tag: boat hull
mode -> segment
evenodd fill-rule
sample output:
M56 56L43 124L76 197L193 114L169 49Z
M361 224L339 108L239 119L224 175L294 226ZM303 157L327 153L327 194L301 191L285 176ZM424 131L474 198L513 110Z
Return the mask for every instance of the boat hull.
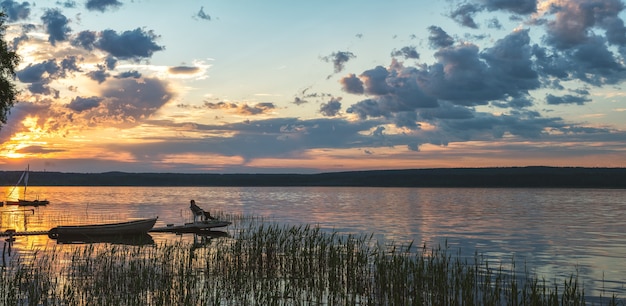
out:
M151 218L149 219L144 219L118 223L101 224L91 225L79 225L59 226L50 230L48 234L50 238L56 238L66 236L100 236L123 235L130 235L145 234L153 227L156 222L157 218Z
M16 201L6 201L5 205L9 205L28 206L41 206L48 205L50 201L46 200L27 200L19 199Z

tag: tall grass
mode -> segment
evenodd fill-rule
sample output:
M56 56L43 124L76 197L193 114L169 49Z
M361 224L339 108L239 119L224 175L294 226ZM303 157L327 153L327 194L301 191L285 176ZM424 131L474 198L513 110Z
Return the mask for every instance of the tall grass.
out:
M251 222L235 229L231 238L215 238L202 247L186 242L165 243L147 246L101 245L74 246L71 252L46 251L37 253L29 261L15 260L0 272L0 304L6 305L312 305L587 305L584 292L575 273L568 279L548 281L535 277L527 272L517 274L514 263L494 265L478 254L469 259L453 253L445 246L433 248L377 244L370 235L342 235L324 232L312 226L283 226L261 222ZM603 305L624 305L615 296L597 303Z

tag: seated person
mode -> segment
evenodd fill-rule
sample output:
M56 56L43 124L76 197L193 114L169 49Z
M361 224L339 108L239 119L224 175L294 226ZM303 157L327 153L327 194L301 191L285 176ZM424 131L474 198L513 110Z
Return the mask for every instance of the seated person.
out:
M195 204L195 200L191 200L190 203L190 208L193 214L194 222L196 222L196 217L200 216L202 219L202 221L212 220L216 219L210 215L210 212L204 210Z

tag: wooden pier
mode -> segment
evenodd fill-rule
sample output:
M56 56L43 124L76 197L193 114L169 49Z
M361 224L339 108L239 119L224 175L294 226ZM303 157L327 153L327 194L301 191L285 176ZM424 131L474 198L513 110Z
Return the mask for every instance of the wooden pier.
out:
M6 237L21 236L40 235L48 235L49 231L29 231L19 232L8 230L7 231L1 232L0 233L0 237Z

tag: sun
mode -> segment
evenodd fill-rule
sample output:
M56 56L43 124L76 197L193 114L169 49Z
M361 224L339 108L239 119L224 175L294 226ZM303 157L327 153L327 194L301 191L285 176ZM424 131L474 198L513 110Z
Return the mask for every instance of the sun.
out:
M47 142L39 140L46 134L37 124L37 117L27 117L21 122L26 129L26 131L19 132L11 136L9 140L3 143L0 152L0 156L12 159L18 159L27 157L27 153L21 153L22 150L31 146L45 146Z

